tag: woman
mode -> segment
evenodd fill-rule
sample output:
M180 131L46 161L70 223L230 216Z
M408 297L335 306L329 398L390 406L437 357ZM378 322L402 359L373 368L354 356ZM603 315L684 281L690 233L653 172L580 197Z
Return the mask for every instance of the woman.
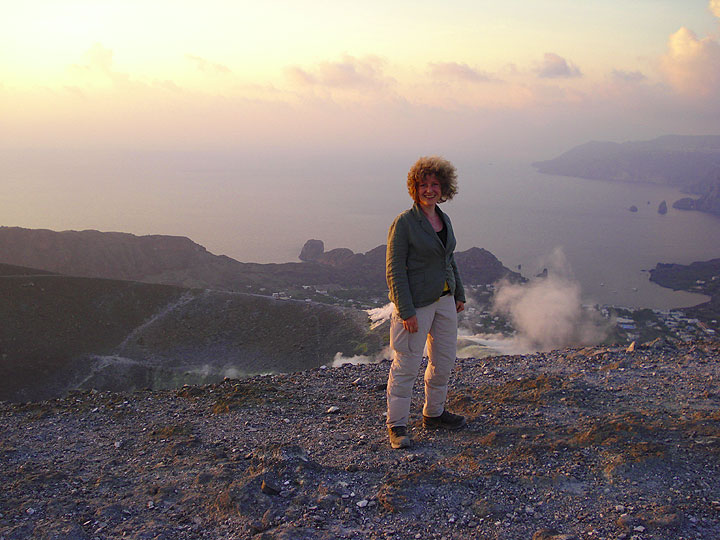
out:
M459 429L465 425L465 418L446 411L444 407L450 373L456 358L457 328L457 313L464 309L465 296L453 254L456 242L450 220L436 205L451 199L457 192L457 176L455 168L449 161L436 156L420 158L409 171L407 182L408 191L414 202L413 207L398 216L389 229L386 259L386 276L389 289L389 297L396 307L391 319L390 344L393 351L393 360L387 383L387 425L392 448L406 448L412 445L407 428L411 402L412 388L420 367L426 342L429 357L425 375L425 402L423 410L423 427L429 428Z

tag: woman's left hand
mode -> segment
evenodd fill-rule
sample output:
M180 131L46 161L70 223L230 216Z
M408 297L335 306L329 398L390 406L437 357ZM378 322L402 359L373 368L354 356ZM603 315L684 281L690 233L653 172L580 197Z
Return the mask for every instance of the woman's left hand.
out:
M460 301L456 301L456 311L459 313L464 310L464 302Z

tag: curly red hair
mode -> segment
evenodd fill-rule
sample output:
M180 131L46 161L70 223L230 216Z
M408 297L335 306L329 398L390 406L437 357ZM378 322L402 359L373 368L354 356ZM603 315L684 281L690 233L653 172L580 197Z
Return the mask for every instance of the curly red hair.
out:
M453 198L458 193L457 180L457 172L455 167L447 160L439 156L426 156L418 159L408 172L407 183L408 192L414 201L418 202L417 186L420 181L430 175L435 175L441 186L441 198L439 202L444 202Z

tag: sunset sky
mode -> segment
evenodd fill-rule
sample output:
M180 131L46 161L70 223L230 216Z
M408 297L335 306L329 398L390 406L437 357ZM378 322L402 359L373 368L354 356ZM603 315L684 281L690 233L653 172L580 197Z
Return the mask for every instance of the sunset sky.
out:
M367 162L368 156L403 161L423 153L442 153L457 159L532 161L552 157L574 145L597 138L618 141L653 138L665 134L710 134L720 132L720 0L607 0L469 1L329 1L36 0L4 1L0 23L0 152L13 174L5 176L12 189L0 199L3 224L55 228L114 228L136 232L179 232L178 227L132 221L132 211L125 212L128 222L101 222L82 213L92 201L79 168L54 176L42 167L52 153L74 152L108 177L105 193L127 198L121 178L128 180L139 165L126 155L122 163L103 163L102 152L218 152L244 163L248 170L270 174L265 168L313 167L311 159L337 161L339 168ZM31 198L46 188L59 193L71 185L78 207L52 210ZM148 193L166 188L147 183Z
M29 0L5 4L0 22L0 93L3 128L0 138L4 146L149 144L160 147L253 144L361 144L369 138L391 141L407 136L422 143L419 125L455 139L494 140L496 145L512 144L514 131L525 122L533 135L555 126L560 148L582 133L621 140L670 132L704 134L720 123L720 0L583 0L406 2L286 1L254 2L237 1Z

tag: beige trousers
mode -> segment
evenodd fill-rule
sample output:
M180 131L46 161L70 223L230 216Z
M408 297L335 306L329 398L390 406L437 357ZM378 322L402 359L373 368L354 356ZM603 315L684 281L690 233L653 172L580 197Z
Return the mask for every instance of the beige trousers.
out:
M402 326L402 321L396 310L392 315L390 333L390 346L393 351L393 361L390 369L387 386L387 426L407 426L409 417L413 385L420 369L426 342L428 354L428 362L424 377L425 389L425 399L423 414L431 417L441 415L444 409L449 378L456 359L457 339L457 314L455 301L453 295L445 295L430 305L416 309L418 324L418 332L411 334Z

